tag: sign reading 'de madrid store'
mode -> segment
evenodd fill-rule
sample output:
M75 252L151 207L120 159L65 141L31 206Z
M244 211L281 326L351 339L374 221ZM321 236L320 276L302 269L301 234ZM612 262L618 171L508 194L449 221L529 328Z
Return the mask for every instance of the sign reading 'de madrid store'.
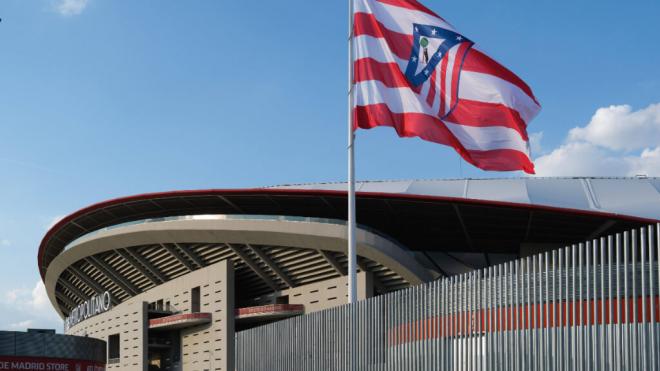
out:
M81 322L99 314L106 312L111 308L111 294L107 291L102 294L96 295L72 309L69 316L64 321L64 328L65 332L71 327Z
M27 357L8 357L0 356L0 371L57 371L105 371L105 365L94 363L94 362L71 360L45 358Z

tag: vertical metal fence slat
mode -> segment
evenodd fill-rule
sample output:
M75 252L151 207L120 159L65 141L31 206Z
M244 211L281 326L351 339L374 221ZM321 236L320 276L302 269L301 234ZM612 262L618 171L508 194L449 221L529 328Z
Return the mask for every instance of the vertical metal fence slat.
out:
M565 323L565 313L563 304L565 280L564 279L564 255L561 249L558 252L558 265L557 270L559 273L559 286L558 307L560 328L558 326L558 335L559 339L558 348L558 354L559 356L557 361L558 365L558 370L565 370L565 358L566 354L565 349L566 340L564 335Z
M446 291L447 303L446 308L448 317L446 322L448 327L448 333L446 341L447 360L447 370L454 370L454 361L453 357L454 353L453 344L454 328L454 324L452 306L452 276L446 280Z
M462 362L461 354L462 344L461 339L462 333L461 329L462 321L462 317L460 311L461 309L459 300L460 296L460 276L454 279L454 317L456 322L455 325L455 330L453 342L453 351L455 359L453 368L458 370L462 370Z
M608 274L607 315L607 347L610 351L608 352L609 358L609 364L608 368L614 370L614 356L613 347L614 341L613 330L614 326L613 315L613 287L612 276L613 254L613 240L612 236L608 236L607 241L607 262L608 260L607 268Z
M438 294L437 301L439 308L439 317L437 321L438 325L438 341L435 346L438 350L438 354L440 367L439 369L444 371L448 369L446 361L446 341L447 331L446 320L447 316L446 309L446 292L445 285L447 280L444 278L435 282L438 282Z
M632 346L633 366L633 370L639 370L638 347L638 326L637 303L638 296L637 295L637 231L632 229L631 238L631 246L632 254L631 252L632 266L632 312L633 316L632 321Z
M519 330L520 322L520 313L519 290L519 266L515 260L510 263L511 279L510 278L511 289L511 296L510 300L511 306L511 324L510 328L511 340L511 347L512 351L511 358L512 370L520 370L520 365L519 340L520 334Z
M660 222L654 226L655 232L655 237L654 239L656 252L656 256L657 262L656 260L658 282L657 291L658 292L654 293L655 297L654 299L660 297ZM657 344L658 348L652 350L655 352L660 352L660 344ZM655 366L660 369L660 359L655 359L659 364ZM654 332L658 331L654 326ZM659 306L658 310L660 313L660 308ZM660 304L660 302L658 302L658 307Z
M470 330L470 315L469 311L470 299L469 289L470 285L470 273L466 273L462 275L464 279L462 289L462 299L463 307L462 311L463 319L463 336L462 338L464 354L463 363L463 370L468 371L470 366L471 350L469 338Z
M594 368L598 367L599 361L599 340L600 338L598 334L598 302L599 298L598 293L598 281L597 277L598 267L598 258L599 240L593 240L592 243L592 291L593 302L590 309L592 313L592 318L593 324L591 327L591 342L592 362L591 366Z
M486 268L487 275L486 279L487 291L486 295L487 299L488 316L488 320L486 328L486 368L489 370L494 370L493 361L494 360L492 343L493 339L493 286L492 282L493 276L493 267Z
M571 267L572 287L571 310L571 352L572 370L578 370L578 348L577 350L578 342L578 336L577 329L578 331L577 318L577 250L575 244L570 247L571 251Z
M581 242L578 246L578 284L578 299L576 303L578 307L577 311L578 313L578 317L577 326L574 326L578 334L578 354L577 358L578 362L578 368L580 371L584 370L584 342L584 332L586 326L584 325L583 288L583 245Z
M569 285L571 281L569 280L570 272L569 274L570 260L571 249L567 245L564 249L564 271L566 275L566 288L565 293L566 297L565 302L566 310L565 308L566 324L564 327L565 361L564 369L567 370L571 369L571 338L569 332L570 316L571 312L570 303L570 294Z
M592 323L591 309L594 302L594 297L592 296L591 283L592 251L593 247L590 241L587 241L585 247L586 262L585 263L585 275L586 297L586 332L585 358L586 370L593 370L592 357L592 348L593 344L592 331L593 326Z
M490 358L490 370L499 370L498 363L498 350L497 346L499 333L498 324L498 306L497 301L498 297L497 272L497 267L495 266L489 268L490 301L490 329L489 333L490 337L490 348L489 352Z
M500 307L500 301L501 297L500 293L499 276L500 278L499 266L495 266L493 270L493 302L494 317L493 328L493 355L495 363L495 370L501 370L501 348L500 350L501 342L501 330Z
M470 310L471 300L470 289L472 272L464 274L465 282L463 290L464 306L463 312L464 324L464 335L463 337L465 353L464 366L463 370L471 370L472 348L470 339L471 327L471 319Z
M465 275L463 274L459 276L458 298L459 304L459 308L458 312L460 320L460 324L459 329L460 333L459 340L460 345L459 360L459 366L461 371L465 371L466 358L466 344L465 340L466 328L465 305Z
M624 292L623 296L624 300L624 315L623 340L623 369L632 369L630 359L631 359L630 352L630 334L629 330L630 326L629 307L629 296L628 289L629 285L628 272L629 259L628 248L628 233L624 232L622 237L623 261L623 267L624 271L623 276L623 282Z
M621 260L620 249L621 245L620 236L618 232L615 237L615 250L616 272L616 287L615 291L616 295L615 299L616 301L616 321L615 344L615 370L622 370L622 355L621 346L622 342L621 331L622 325L621 290Z
M537 338L537 309L536 305L537 293L537 286L536 281L537 271L536 273L537 265L537 256L533 254L531 261L531 275L530 280L531 290L532 296L530 302L527 304L531 306L531 324L530 328L531 338L531 352L532 370L538 371L538 361Z
M648 370L647 349L648 330L647 323L647 310L646 291L647 287L646 280L646 256L647 250L645 229L641 228L639 231L640 239L640 256L641 260L640 264L641 284L641 304L642 308L641 323L641 334L640 339L641 343L640 348L641 352L642 366L641 366L643 370Z
M516 366L515 371L522 371L522 363L524 359L524 355L522 350L521 331L521 317L522 313L521 294L521 261L517 259L514 263L515 269L515 298L516 312L516 339L515 343L516 359Z
M479 272L478 270L473 273L473 280L474 278L473 287L473 329L474 327L473 336L474 366L473 369L477 371L480 370L481 355L480 350L481 337L480 328L480 301Z
M472 366L471 370L477 370L478 366L478 332L477 309L478 308L477 301L478 298L477 293L477 271L473 271L471 275L472 275L472 287L471 295L472 299L471 316L471 333L472 357Z
M443 353L443 360L444 370L451 370L450 359L450 341L449 343L450 335L450 329L449 325L450 321L449 304L449 280L444 278L443 283L443 294L442 296L444 300L443 305L444 318L443 321L443 341L442 345Z
M551 351L550 330L550 306L551 300L549 296L550 294L550 275L549 252L544 252L544 266L545 272L544 276L545 284L545 292L542 296L543 300L544 322L543 330L544 338L544 347L543 351L544 357L544 370L549 370L552 353Z
M648 269L649 291L648 299L649 303L649 321L648 325L649 331L649 339L650 343L648 347L648 351L650 359L651 370L656 371L656 356L655 351L656 351L655 328L655 318L656 312L654 282L654 271L653 266L655 259L653 244L653 226L648 226L647 231Z
M538 273L537 277L538 281L538 294L536 302L538 309L537 331L538 341L538 345L537 349L538 355L538 364L539 370L544 370L545 359L544 328L543 322L544 320L543 293L543 254L538 254Z
M501 278L502 282L503 313L504 314L502 331L504 337L503 342L503 370L510 370L509 358L510 350L509 346L508 321L508 277L509 275L508 264L503 264L503 274Z
M436 359L437 352L435 352L434 345L439 340L436 329L437 323L437 319L439 318L438 307L436 304L437 293L436 288L437 281L429 284L426 288L426 293L424 303L425 304L424 309L425 313L424 318L424 323L426 336L424 344L424 350L425 354L424 361L424 368L429 369L433 364L435 368L440 364L438 359Z
M605 256L605 239L601 237L600 242L600 295L600 312L599 317L600 323L599 327L600 327L598 336L600 344L600 369L605 371L607 370L606 361L606 357L607 357L605 345L606 340L605 327L605 278L604 274Z
M415 346L412 349L412 354L414 369L418 370L422 369L421 358L419 357L420 353L420 337L423 336L421 312L421 305L415 305L415 303L420 303L420 297L422 285L415 286L413 298L408 302L414 317L413 320L415 334L412 340L412 344Z
M558 356L557 349L558 339L557 332L559 328L558 325L558 313L557 309L558 305L557 294L557 278L558 274L557 257L557 251L553 250L551 254L552 258L552 297L551 301L552 309L552 360L549 369L558 370Z

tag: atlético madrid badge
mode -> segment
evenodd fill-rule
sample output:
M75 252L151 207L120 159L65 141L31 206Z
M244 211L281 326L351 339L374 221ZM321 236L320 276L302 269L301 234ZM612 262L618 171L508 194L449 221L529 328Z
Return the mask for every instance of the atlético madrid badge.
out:
M405 73L406 77L413 86L418 86L424 83L433 73L437 67L453 48L458 46L462 43L467 43L470 47L473 43L462 35L450 30L436 26L414 24L412 52Z

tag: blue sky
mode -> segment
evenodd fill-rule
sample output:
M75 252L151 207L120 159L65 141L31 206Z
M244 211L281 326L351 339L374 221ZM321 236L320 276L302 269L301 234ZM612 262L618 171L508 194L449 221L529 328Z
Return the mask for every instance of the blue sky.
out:
M196 0L192 1L80 0L0 0L0 269L0 328L61 327L39 288L36 255L38 243L52 221L89 204L122 195L177 189L245 187L301 182L345 180L346 58L346 1ZM529 82L544 109L530 127L540 175L660 175L660 63L660 21L660 2L475 0L449 1L427 0L425 4L450 21L481 48ZM357 177L363 179L521 176L517 173L484 173L460 161L451 149L413 139L399 139L387 128L357 133Z

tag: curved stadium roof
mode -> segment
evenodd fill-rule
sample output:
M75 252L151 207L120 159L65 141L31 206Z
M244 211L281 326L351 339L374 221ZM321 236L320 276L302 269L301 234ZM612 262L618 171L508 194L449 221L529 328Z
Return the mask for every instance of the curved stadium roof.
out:
M347 261L343 250L341 226L346 218L346 183L320 183L248 189L178 191L146 194L115 199L89 206L66 217L49 230L40 245L38 262L51 301L62 315L97 291L110 290L118 303L163 282L222 259L232 259L237 269L237 282L246 292L244 299L303 284L345 275ZM398 247L412 258L405 268L383 255L361 255L358 261L361 270L373 272L378 282L378 292L386 292L414 283L415 277L447 275L509 260L519 256L523 245L529 244L534 251L544 250L660 221L660 178L522 178L518 179L480 179L358 182L357 206L359 230L381 236ZM271 225L268 216L301 217L334 232L334 248L328 248L321 236L307 236L307 244L295 245L300 236L278 243L258 237L263 230L246 228L236 240L225 227L237 223L246 226L256 223ZM191 229L200 228L217 236L207 240L184 237ZM207 216L216 216L227 220L219 224L204 225ZM184 225L184 230L174 239L174 225ZM130 240L137 230L143 230L142 239ZM409 276L410 268L421 274Z
M570 243L660 220L660 178L520 178L516 179L480 179L385 181L359 182L357 186L358 223L388 234L412 250L482 251L513 252L524 242L547 243ZM346 219L346 183L318 183L247 189L221 189L163 192L119 198L99 203L80 210L66 217L50 229L40 244L38 262L42 278L51 261L72 241L95 230L130 221L178 215L217 214L281 215Z

